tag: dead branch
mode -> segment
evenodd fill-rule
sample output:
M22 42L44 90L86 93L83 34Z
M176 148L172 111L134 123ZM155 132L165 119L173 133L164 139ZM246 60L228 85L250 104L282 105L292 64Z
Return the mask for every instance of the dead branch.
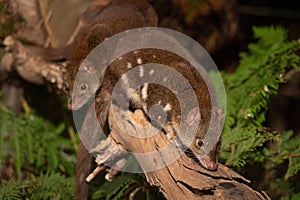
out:
M41 14L42 20L43 18L43 23L46 30L49 38L50 44L51 47L54 48L56 47L56 44L53 32L49 24L47 14L46 7L43 0L38 0L39 9Z
M26 21L26 26L22 27L22 30L17 36L22 39L40 45L38 46L26 46L12 36L8 36L3 43L6 47L8 53L4 55L0 65L0 80L4 80L7 76L9 72L15 71L25 80L31 83L42 85L41 84L50 83L54 85L55 88L62 89L63 83L63 68L55 61L68 59L72 48L72 43L79 29L98 13L97 12L112 0L96 0L91 2L86 10L81 17L78 26L70 38L66 47L55 49L55 39L46 17L46 9L42 1L39 1L39 8L42 14L42 19L49 38L51 42L52 49L42 48L46 41L45 35L42 30L40 21L36 20L41 20L38 14L38 9L32 1L25 3L25 4L18 0L13 0L14 4L16 8L24 18Z

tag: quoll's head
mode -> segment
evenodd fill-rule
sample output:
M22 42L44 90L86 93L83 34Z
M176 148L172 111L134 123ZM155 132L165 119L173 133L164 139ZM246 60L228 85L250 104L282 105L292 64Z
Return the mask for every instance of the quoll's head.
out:
M216 171L218 166L218 155L220 147L221 142L220 137L222 129L222 123L223 109L217 107L213 107L209 119L205 119L203 116L202 118L199 110L193 110L188 114L187 121L187 125L191 126L198 121L199 123L196 135L190 147L190 148L195 156L199 161L203 167L211 171Z
M93 66L88 61L84 61L81 65L81 66L77 72L73 74L73 78L67 75L65 77L66 81L65 82L65 90L68 96L68 108L71 110L76 110L80 109L83 105L87 103L95 93L97 91L98 87L99 77L98 79L97 74Z
M196 157L199 161L203 167L211 171L216 171L218 167L218 154L220 146L220 141L219 139L215 139L218 140L214 146L212 147L210 147L206 138L196 138L194 142L193 143L191 148L194 153Z

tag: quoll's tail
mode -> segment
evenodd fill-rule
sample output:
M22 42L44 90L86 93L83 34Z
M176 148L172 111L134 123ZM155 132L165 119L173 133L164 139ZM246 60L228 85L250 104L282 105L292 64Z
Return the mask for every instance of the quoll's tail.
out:
M78 200L83 200L88 198L88 184L85 180L86 178L90 173L91 165L91 161L92 157L89 153L85 147L82 142L80 142L78 150L76 166L76 184L75 199Z

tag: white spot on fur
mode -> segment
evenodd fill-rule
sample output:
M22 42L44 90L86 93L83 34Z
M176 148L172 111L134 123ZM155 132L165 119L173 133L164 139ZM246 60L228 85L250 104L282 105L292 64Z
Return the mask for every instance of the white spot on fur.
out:
M159 99L158 104L161 104L161 100L160 101Z
M135 51L132 53L136 54L140 52L139 51Z
M163 80L165 83L167 81L167 77L164 77Z
M128 84L128 79L126 74L123 74L122 76L122 80L127 86Z
M166 104L165 108L164 106L164 111L170 111L172 108L170 104L168 104L170 103Z
M149 73L149 75L153 75L154 74L154 70L152 68Z
M124 57L119 57L118 60L122 60L123 58Z
M127 67L128 69L132 68L132 64L129 62L127 62Z
M132 89L130 87L128 77L127 78L126 74L123 74L121 78L121 79L123 82L124 83L123 86L126 92L126 94L128 97Z
M143 66L140 66L139 71L139 76L142 77L144 76L144 70Z
M137 62L138 64L142 64L142 59L141 58L137 58Z
M142 99L144 99L145 100L148 96L148 92L147 94L148 90L148 83L145 83L142 89Z
M152 55L153 58L156 58L156 55Z

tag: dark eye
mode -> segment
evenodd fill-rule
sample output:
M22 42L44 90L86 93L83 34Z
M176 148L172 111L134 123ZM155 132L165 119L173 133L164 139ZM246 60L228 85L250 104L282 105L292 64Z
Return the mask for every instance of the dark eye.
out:
M80 88L82 89L80 90L86 90L87 89L87 85L86 84L82 84Z
M203 146L204 143L203 142L201 139L197 139L196 143L199 148Z

